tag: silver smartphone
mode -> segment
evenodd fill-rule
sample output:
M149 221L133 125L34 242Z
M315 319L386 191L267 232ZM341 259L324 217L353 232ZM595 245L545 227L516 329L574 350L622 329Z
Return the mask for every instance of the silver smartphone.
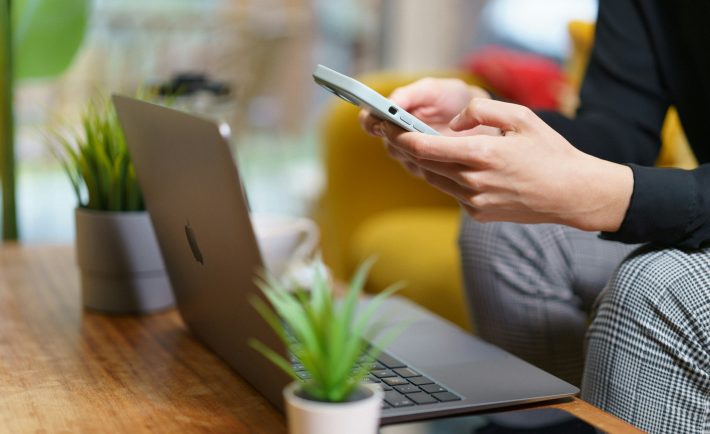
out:
M368 86L350 77L319 64L314 70L313 75L315 82L342 99L357 106L368 109L373 115L381 119L389 121L405 130L439 136L438 132Z

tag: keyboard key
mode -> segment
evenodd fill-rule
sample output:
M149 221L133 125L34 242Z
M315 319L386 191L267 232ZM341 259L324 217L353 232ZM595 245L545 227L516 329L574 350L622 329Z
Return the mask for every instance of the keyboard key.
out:
M405 385L399 386L394 387L397 391L403 394L408 394L417 392L421 392L421 388L420 390L419 387L409 384Z
M383 369L385 370L375 370L371 371L371 374L379 378L395 377L396 375L394 372L388 369Z
M368 369L373 370L382 370L387 369L387 367L379 362L375 361L376 362L370 362L366 364L364 363L358 365L358 367L361 366L366 366Z
M381 405L381 409L387 409L392 407L385 401L383 401Z
M380 387L384 390L382 391L390 391L394 389L392 387L387 385L383 383L380 383Z
M387 354L383 353L378 357L378 361L387 367L392 369L395 368L405 368L407 364L405 364L391 356Z
M450 392L442 392L438 393L435 393L431 395L433 396L440 401L444 402L455 401L460 400L461 398L454 394Z
M389 391L385 392L385 396L384 398L387 403L396 408L410 406L415 404L405 396L396 391Z
M407 398L413 401L417 404L425 404L438 403L439 401L427 394L423 392L416 393L408 394Z
M427 392L428 393L432 393L447 392L447 390L441 386L437 384L430 384L426 385L421 385L421 389Z
M391 386L406 385L410 383L407 380L400 377L390 377L388 378L384 378L382 381L387 384Z
M432 384L435 382L433 381L427 377L421 376L417 377L413 377L408 379L413 384L417 385Z
M399 376L407 378L409 377L413 377L422 376L419 373L409 368L400 368L398 369L394 369L394 372L398 374Z

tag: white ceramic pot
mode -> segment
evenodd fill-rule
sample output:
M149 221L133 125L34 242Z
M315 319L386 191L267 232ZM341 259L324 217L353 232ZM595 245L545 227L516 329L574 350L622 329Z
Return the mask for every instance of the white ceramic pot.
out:
M311 400L301 397L297 393L300 389L300 384L295 382L288 385L284 390L284 395L288 420L289 434L377 434L381 410L381 405L384 394L379 386L372 384L363 385L360 391L362 398L342 403L329 403Z
M150 218L147 212L111 212L77 209L75 214L76 220L76 248L77 260L81 273L82 297L84 306L89 309L110 313L148 313L165 309L174 305L174 297Z

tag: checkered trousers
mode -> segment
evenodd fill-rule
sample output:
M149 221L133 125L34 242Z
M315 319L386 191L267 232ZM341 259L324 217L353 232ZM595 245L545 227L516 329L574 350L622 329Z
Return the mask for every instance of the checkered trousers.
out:
M558 225L524 225L509 223L478 223L464 215L459 238L463 274L472 321L481 337L574 384L579 384L584 370L583 398L643 429L653 432L709 432L710 404L708 378L710 286L710 251L687 254L674 250L640 250L624 260L637 247L600 239L594 234ZM587 346L585 368L584 334ZM598 297L609 281L603 297ZM664 301L655 304L648 300ZM667 285L672 280L674 289Z
M674 249L655 250L644 246L625 260L600 297L595 316L586 337L587 357L581 396L593 404L605 409L647 431L655 433L710 433L710 249L694 252L685 252Z

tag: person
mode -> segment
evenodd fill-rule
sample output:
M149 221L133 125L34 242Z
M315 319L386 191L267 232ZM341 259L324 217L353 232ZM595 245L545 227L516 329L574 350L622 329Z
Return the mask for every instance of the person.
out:
M442 133L439 137L404 131L363 111L359 116L363 127L369 133L382 137L390 154L413 173L456 199L464 210L459 243L470 312L477 332L484 338L565 379L581 385L583 399L649 432L710 432L710 121L710 3L687 0L600 0L595 43L581 91L579 109L572 120L555 113L536 113L525 107L488 98L486 92L453 79L424 79L396 90L390 99ZM670 104L677 108L690 144L700 164L697 169L687 170L652 167L659 152L662 122Z

